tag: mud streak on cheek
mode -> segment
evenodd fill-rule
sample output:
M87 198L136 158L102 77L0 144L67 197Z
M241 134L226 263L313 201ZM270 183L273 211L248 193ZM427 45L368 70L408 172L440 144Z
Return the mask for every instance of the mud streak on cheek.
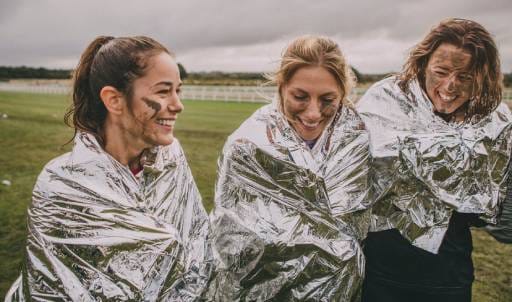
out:
M337 107L336 105L332 103L327 103L329 104L322 103L321 108L321 112L324 116L329 117L333 116L336 112L337 111Z
M298 110L295 105L294 107L291 103L290 105L290 101L287 100L283 102L283 110L284 114L290 122L291 121L296 121L297 119L298 113L302 110Z
M427 89L436 87L440 84L441 80L435 73L429 70L427 70L426 73L427 73L425 86L426 86Z
M473 89L473 85L472 81L464 81L460 83L456 86L456 89L461 92L461 94L465 94L464 93L469 96L471 93Z
M150 117L151 119L155 117L161 109L161 105L158 102L145 97L142 97L142 99L148 107L152 109L154 112L152 116Z

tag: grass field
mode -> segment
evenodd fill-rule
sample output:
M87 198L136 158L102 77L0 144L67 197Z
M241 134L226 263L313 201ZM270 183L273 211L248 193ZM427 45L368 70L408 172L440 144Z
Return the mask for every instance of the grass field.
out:
M2 299L11 283L18 275L24 247L26 208L30 201L31 191L38 174L46 162L71 148L70 144L63 146L71 136L72 131L64 126L62 118L69 97L56 95L42 95L0 92L0 181L9 180L12 184L8 186L0 184L0 299ZM176 134L184 148L207 210L211 210L217 157L226 137L261 104L185 101L185 111L179 117ZM485 233L477 230L473 232L475 249L474 256L476 271L476 280L473 292L473 301L481 302L498 302L512 301L512 246L501 245ZM1 119L3 113L7 114L8 118Z

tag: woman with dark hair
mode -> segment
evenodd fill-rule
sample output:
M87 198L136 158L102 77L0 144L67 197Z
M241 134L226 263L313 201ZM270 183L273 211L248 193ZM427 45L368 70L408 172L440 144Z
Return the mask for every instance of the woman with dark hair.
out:
M413 48L403 70L399 75L382 80L369 88L356 107L368 127L374 167L377 200L372 210L371 231L365 241L364 249L367 262L363 298L364 302L437 301L471 301L473 276L471 226L480 226L486 223L496 223L506 187L507 164L511 154L511 115L506 105L500 104L502 95L502 76L497 48L489 32L476 22L462 19L448 19L433 28L422 41Z
M368 184L368 134L362 121L352 108L348 98L354 83L350 68L336 43L326 37L306 36L295 39L284 51L279 68L272 78L278 89L278 96L272 103L259 109L228 138L219 161L218 177L215 196L215 207L211 215L212 227L211 236L215 267L207 298L214 301L357 301L361 290L364 265L360 240L365 237L369 222L370 190Z
M209 276L206 237L208 230L208 219L181 147L173 135L176 120L183 107L179 95L181 84L179 70L173 55L162 45L151 38L141 36L137 37L97 37L87 48L83 54L74 75L73 104L66 115L66 120L75 129L73 150L57 158L46 165L37 180L28 214L28 235L25 260L21 275L8 293L7 301L41 300L88 301L120 301L193 300L200 295Z

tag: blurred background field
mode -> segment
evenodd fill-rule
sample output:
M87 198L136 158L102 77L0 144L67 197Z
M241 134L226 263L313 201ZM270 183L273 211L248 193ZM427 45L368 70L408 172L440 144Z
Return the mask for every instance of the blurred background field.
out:
M0 91L0 300L19 273L21 260L23 256L26 232L26 209L30 201L31 191L40 170L51 159L69 150L72 144L66 144L73 132L63 124L63 113L69 102L69 96L58 94L40 94ZM226 138L242 122L263 103L245 103L184 100L185 111L179 116L176 133L184 148L207 210L211 210L217 158ZM512 247L498 243L487 234L479 230L473 231L475 251L473 255L476 269L476 280L473 291L473 301L481 302L499 302L512 301ZM4 180L9 181L10 185L1 184Z

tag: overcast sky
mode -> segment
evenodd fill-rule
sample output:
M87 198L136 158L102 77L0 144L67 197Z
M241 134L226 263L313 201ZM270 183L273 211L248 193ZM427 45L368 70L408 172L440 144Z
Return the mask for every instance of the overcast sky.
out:
M160 0L156 1L108 0L75 1L71 0L0 0L0 65L17 66L22 65L53 68L74 68L82 51L91 40L98 35L148 35L160 41L176 53L178 59L188 71L270 71L274 69L283 49L294 37L304 34L320 34L329 36L338 42L351 64L363 73L381 73L399 70L410 48L422 38L430 28L446 17L460 17L472 19L484 25L494 36L499 48L504 72L512 72L512 0L394 0L390 1L292 0Z

